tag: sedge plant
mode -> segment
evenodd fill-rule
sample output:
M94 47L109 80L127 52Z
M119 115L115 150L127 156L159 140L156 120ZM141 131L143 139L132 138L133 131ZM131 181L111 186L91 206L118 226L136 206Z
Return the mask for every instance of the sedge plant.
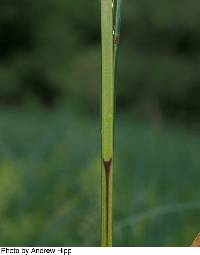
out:
M117 48L119 40L120 22L120 16L121 0L101 0L101 23L102 45L102 93L101 97L102 119L102 246L107 247L112 246L112 197L113 175L113 162L114 140L114 110L115 78L116 66Z

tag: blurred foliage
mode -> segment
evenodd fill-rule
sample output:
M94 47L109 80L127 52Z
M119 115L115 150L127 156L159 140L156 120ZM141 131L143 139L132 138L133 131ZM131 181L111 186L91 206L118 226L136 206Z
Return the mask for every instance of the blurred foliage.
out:
M87 246L100 244L100 149L100 134L99 121L88 114L93 113L98 116L100 88L100 7L98 1L46 0L41 1L13 0L1 0L0 5L0 176L0 246L29 246L34 245ZM117 136L115 161L114 246L189 246L199 230L200 222L199 178L200 161L199 157L200 143L199 133L189 133L184 129L168 126L172 121L195 125L199 124L200 108L200 18L199 14L200 2L193 0L188 1L170 0L137 0L123 2L122 35L119 56L117 79L117 108L120 114L117 120L116 129ZM138 123L138 116L146 118ZM156 121L147 122L148 118Z
M62 101L74 101L87 111L97 108L99 104L98 97L100 86L100 10L98 1L84 2L80 0L75 1L42 1L36 0L29 3L24 0L1 0L0 7L0 102L4 104L20 103L35 98L49 106ZM122 34L117 79L117 91L118 109L131 111L142 116L159 119L176 119L186 122L198 122L200 106L200 77L199 73L200 57L200 19L198 11L200 4L195 0L188 1L170 0L157 1L137 0L125 2L123 8Z
M7 111L0 111L1 122L0 127L0 207L1 223L0 242L1 246L49 246L87 246L100 245L100 159L99 155L100 149L99 141L98 120L91 119L65 106L69 110L58 109L53 113L46 110L19 109L15 112ZM199 218L200 208L199 192L200 162L199 156L200 144L200 139L198 135L190 135L183 131L145 123L138 123L136 119L131 119L125 115L117 121L117 144L115 157L114 224L114 246L189 246L199 229L200 222Z

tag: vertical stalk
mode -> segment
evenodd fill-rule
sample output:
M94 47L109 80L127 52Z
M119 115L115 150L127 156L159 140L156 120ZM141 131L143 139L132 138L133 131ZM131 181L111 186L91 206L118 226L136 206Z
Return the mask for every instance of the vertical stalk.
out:
M114 117L114 73L113 32L113 15L112 0L101 0L101 18L102 40L102 246L109 247L107 246L112 246L112 183L113 161L113 157Z
M121 4L122 0L101 0L101 11L102 45L102 113L102 246L109 247L107 246L112 246L112 193L113 165L114 124L114 89L116 66L117 50L119 41L120 33L120 21L121 19L120 14Z

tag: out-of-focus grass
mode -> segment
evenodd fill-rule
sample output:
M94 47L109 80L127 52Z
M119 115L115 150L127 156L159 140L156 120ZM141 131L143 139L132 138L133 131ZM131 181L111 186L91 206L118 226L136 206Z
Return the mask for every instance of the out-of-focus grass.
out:
M88 117L73 111L66 107L59 110L47 111L24 109L13 111L0 110L0 227L0 246L11 245L15 246L40 245L87 246L100 245L100 143L100 125L98 119ZM174 129L139 122L129 116L120 116L117 121L116 130L116 140L114 186L114 245L127 246L189 246L193 238L200 228L200 200L199 196L200 190L199 182L200 176L200 137L196 134L190 134L178 128Z

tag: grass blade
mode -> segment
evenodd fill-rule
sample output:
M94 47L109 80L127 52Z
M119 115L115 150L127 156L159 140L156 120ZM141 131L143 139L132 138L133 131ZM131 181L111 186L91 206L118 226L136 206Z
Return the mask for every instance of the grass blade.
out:
M114 41L113 39L114 43L114 74L116 70L116 66L117 52L118 46L120 38L120 33L121 17L121 10L122 0L115 0L114 5L114 24L113 35Z

